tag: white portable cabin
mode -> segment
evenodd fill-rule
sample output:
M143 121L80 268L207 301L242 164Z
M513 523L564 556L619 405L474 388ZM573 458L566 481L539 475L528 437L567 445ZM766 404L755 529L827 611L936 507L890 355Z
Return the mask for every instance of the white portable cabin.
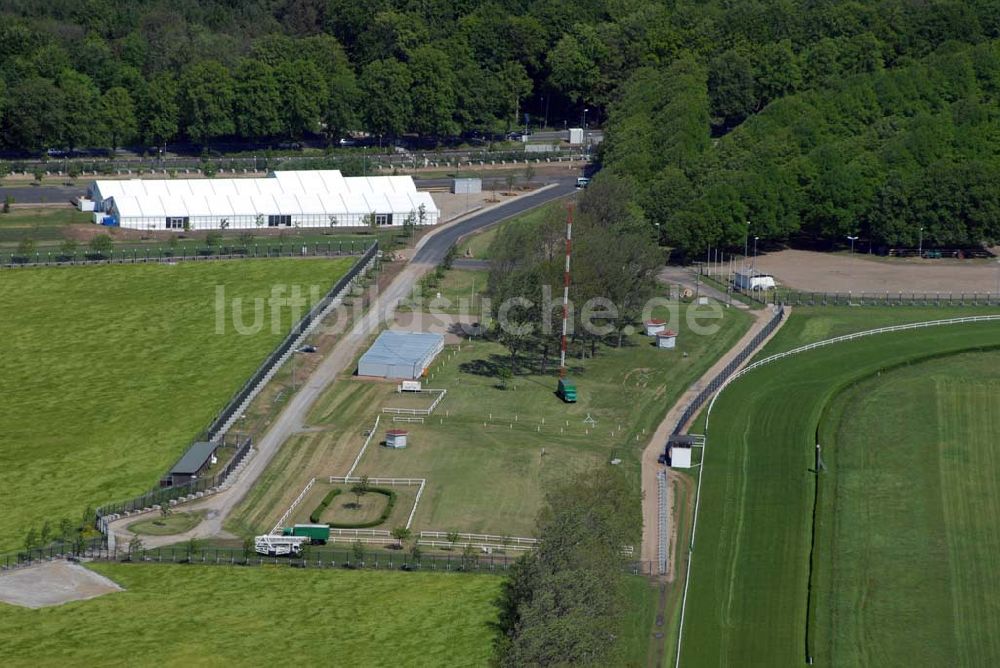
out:
M664 331L666 327L665 321L657 319L652 319L644 323L647 336L654 336Z
M693 437L685 435L677 435L669 437L668 446L669 465L673 468L681 468L686 469L691 468L693 447L696 441Z
M676 347L677 333L671 330L665 330L656 334L657 344L657 348L668 349L672 349Z
M582 145L584 138L584 132L583 128L569 128L569 134L568 139L570 145Z
M734 275L734 283L737 288L745 290L762 290L775 288L776 284L773 276L751 272L736 272Z
M377 226L402 225L410 216L415 225L436 225L441 213L428 192L418 192L411 176L345 177L337 170L315 170L311 171L276 171L263 178L215 179L142 179L94 181L88 188L88 198L93 202L95 223L109 216L119 227L146 230L209 230L305 227L311 228L368 226L372 215Z
M395 449L402 449L407 447L407 442L408 432L404 430L395 429L391 430L388 430L386 434L386 446Z

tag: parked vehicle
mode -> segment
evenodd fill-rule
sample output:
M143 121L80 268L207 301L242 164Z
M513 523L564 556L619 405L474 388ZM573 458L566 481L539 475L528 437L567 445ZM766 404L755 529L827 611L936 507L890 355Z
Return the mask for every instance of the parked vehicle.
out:
M282 530L282 535L287 536L308 538L312 544L324 544L329 540L330 534L330 527L326 524L296 524Z
M259 554L269 556L297 556L301 554L303 543L310 540L308 537L300 536L266 535L255 536L255 551Z

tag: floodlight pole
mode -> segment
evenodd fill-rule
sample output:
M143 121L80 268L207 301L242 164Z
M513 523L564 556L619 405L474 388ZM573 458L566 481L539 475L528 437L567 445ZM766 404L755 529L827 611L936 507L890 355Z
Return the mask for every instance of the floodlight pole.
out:
M563 301L563 315L560 356L560 378L563 379L567 376L566 362L568 319L568 294L570 283L571 249L573 210L573 203L567 204L567 223L566 228L565 251L564 288Z

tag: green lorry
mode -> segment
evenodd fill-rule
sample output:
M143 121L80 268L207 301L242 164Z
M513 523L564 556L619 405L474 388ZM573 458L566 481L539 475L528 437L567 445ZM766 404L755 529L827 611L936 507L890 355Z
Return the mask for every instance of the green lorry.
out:
M576 385L568 379L564 378L559 380L557 391L557 396L567 403L575 403L577 399Z
M311 544L324 544L329 540L330 534L330 529L329 525L323 524L296 524L291 527L284 528L282 532L283 536L305 537L310 539Z

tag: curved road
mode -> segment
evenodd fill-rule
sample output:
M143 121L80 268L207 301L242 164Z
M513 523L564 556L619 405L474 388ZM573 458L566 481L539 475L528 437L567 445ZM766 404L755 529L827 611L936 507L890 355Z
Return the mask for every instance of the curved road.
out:
M197 527L183 534L168 536L142 536L145 547L154 547L190 539L227 536L222 523L249 491L283 443L291 436L304 428L308 414L315 402L352 362L362 346L383 322L391 322L400 299L409 295L415 282L439 263L451 246L464 236L484 229L531 209L572 194L575 190L575 176L559 180L533 193L495 206L435 229L421 240L413 258L382 294L376 296L368 310L341 339L303 385L292 397L289 403L255 445L255 454L249 458L231 486L215 495L184 505L185 510L205 510L205 518ZM137 520L135 515L112 522L109 528L124 545L134 536L126 530L126 525Z

